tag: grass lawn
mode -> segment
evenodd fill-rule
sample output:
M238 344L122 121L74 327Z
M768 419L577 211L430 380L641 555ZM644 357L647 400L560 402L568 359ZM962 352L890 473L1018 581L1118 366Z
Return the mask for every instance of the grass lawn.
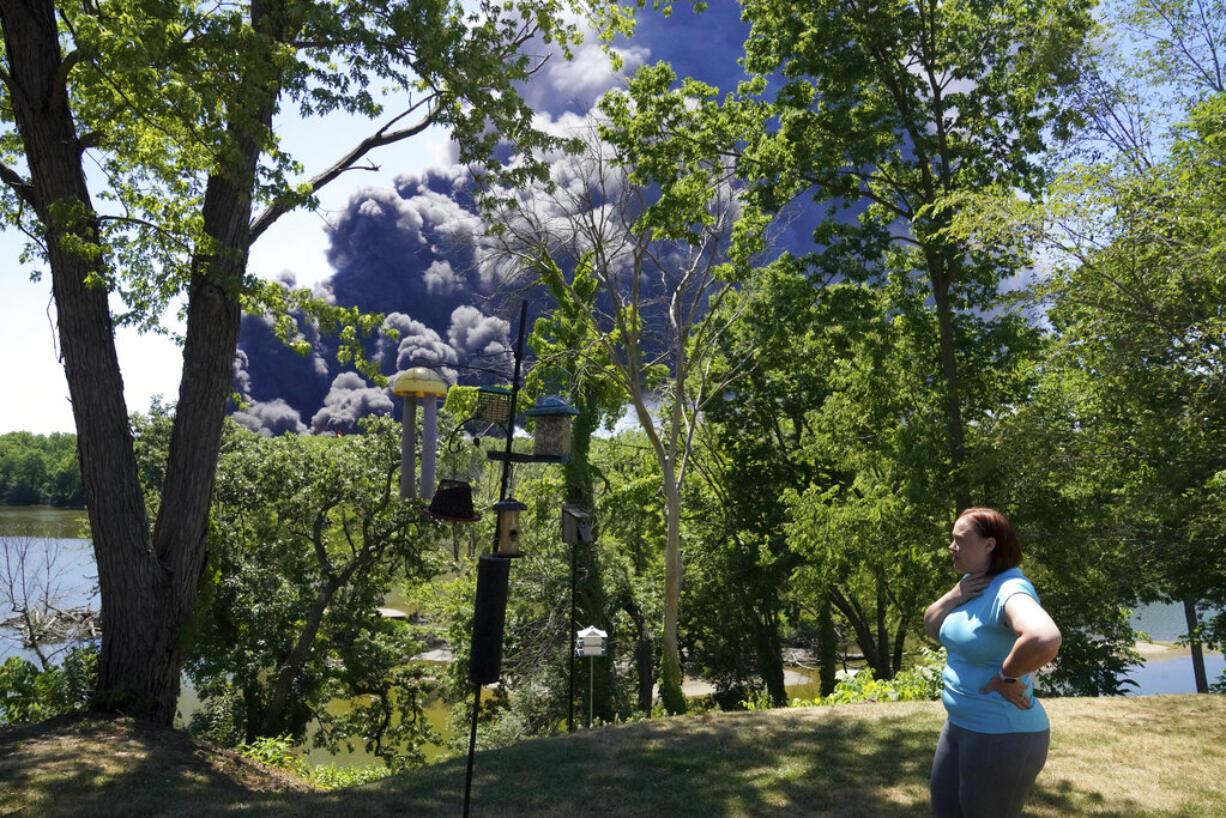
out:
M944 711L938 702L791 709L656 720L527 742L476 755L472 816L927 816L927 772ZM457 759L356 788L329 792L305 791L299 784L171 731L155 730L123 721L85 720L0 732L0 814L67 816L200 815L455 816L461 813L466 759ZM1052 750L1026 814L1037 816L1226 816L1226 695L1046 700L1053 724Z

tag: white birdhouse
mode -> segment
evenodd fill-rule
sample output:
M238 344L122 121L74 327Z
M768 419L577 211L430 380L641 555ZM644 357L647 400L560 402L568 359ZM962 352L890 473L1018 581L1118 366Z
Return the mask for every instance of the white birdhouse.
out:
M577 655L582 657L606 656L607 648L607 633L595 627L591 626L578 632L576 643Z

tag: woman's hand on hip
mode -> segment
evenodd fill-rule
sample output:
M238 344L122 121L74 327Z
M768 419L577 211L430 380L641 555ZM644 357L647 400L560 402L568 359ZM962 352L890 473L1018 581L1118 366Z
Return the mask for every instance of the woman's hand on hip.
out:
M1026 686L1020 681L1014 681L1010 682L1004 681L1000 675L996 674L986 686L979 693L986 695L994 691L998 693L1007 700L1020 709L1027 710L1032 709L1033 703Z

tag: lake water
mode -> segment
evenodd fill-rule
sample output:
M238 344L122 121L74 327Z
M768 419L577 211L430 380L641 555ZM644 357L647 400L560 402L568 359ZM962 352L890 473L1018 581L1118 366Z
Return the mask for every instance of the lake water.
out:
M1131 666L1126 677L1136 682L1138 686L1127 695L1143 695L1196 693L1195 680L1191 656L1181 656L1173 659L1151 660L1141 665ZM1144 632L1155 642L1174 642L1187 631L1183 605L1153 603L1137 609L1132 620L1134 629ZM1220 653L1211 653L1204 656L1206 677L1211 685L1218 680L1226 670L1226 656Z
M85 511L35 507L16 507L0 506L0 622L14 615L8 603L8 579L20 583L23 569L28 595L39 596L46 593L54 606L61 609L89 606L97 611L96 574L93 552L88 536L88 520ZM23 648L12 629L0 628L0 662L15 655L35 662L34 652Z
M62 569L60 584L62 601L58 608L91 604L97 609L96 580L92 551L87 538L87 517L85 511L56 509L41 507L0 507L0 546L27 537L33 553L40 554L47 545L58 550L57 563ZM1139 684L1131 695L1194 693L1195 687L1190 657L1147 662L1130 670L1128 676ZM1134 627L1147 633L1155 641L1169 642L1177 639L1185 630L1182 606L1153 604L1139 608L1133 619ZM18 641L4 629L0 629L0 661L15 655L32 658L31 653L22 650ZM1206 671L1211 684L1226 670L1226 659L1220 654L1211 654L1206 657ZM8 618L9 611L1 610L0 619Z

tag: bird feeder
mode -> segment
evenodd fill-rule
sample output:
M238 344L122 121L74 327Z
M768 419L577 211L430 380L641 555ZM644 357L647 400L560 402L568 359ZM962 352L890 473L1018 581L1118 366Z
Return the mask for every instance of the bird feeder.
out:
M509 418L512 399L512 390L503 387L491 386L478 387L477 404L477 417L486 422L502 426L506 424Z
M479 521L481 517L474 510L472 499L471 485L465 481L443 478L426 510L426 516L438 521L469 523Z
M421 487L421 496L426 500L432 497L437 449L437 397L446 395L448 388L446 382L438 375L426 367L414 367L402 373L394 380L392 388L394 394L404 397L404 418L402 436L400 487L400 499L410 499L418 497L415 459L416 445L416 401L421 400L424 406Z
M593 626L580 630L576 635L576 649L578 657L589 657L589 686L587 727L591 728L594 703L594 658L605 656L607 651L607 632Z
M540 398L534 407L526 411L525 415L534 418L536 423L534 437L534 460L545 462L564 462L569 459L571 439L571 426L573 416L579 414L578 410L568 404L560 397L551 396Z
M593 542L593 535L590 515L579 506L574 504L565 504L562 509L562 540L567 545L589 544Z
M497 515L498 537L498 555L505 557L519 557L523 555L519 547L520 539L519 512L527 510L527 505L509 497L494 504L493 508Z

